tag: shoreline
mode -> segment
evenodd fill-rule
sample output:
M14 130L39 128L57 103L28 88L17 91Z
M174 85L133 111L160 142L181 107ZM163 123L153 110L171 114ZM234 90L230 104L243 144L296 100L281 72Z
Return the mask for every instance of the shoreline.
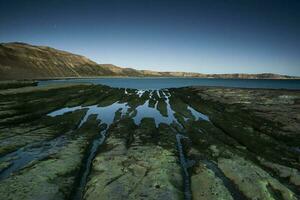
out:
M111 78L122 78L127 79L125 78L132 79L173 79L177 79L175 78L182 79L211 79L230 80L300 80L300 76L299 78L264 78L266 79L258 78L223 78L205 77L187 77L177 76L179 77L171 76L98 76L94 77L59 77L47 78L43 78L31 79L40 81L45 80L59 80L78 79L92 79Z
M46 77L38 78L14 79L8 79L0 80L0 82L8 81L6 82L13 81L37 81L56 80L60 80L79 79L102 79L113 78L117 79L121 78L128 79L207 79L226 80L300 80L300 77L296 78L225 78L205 77L199 77L185 76L187 77L181 76L89 76L87 77Z
M109 86L115 88L126 88L139 89L131 86L122 85L121 87L99 82L90 82L88 81L84 82L84 80L97 80L98 78L84 78L82 79L72 78L62 79L58 79L36 80L16 80L4 81L0 81L0 90L3 90L11 88L20 88L29 86L42 87L49 85L53 86L58 85L68 85L66 84L79 85L87 84L96 85L104 85ZM161 87L161 89L166 88L164 89L177 88L194 88L198 87L205 88L223 88L241 89L262 90L289 90L296 91L300 90L300 82L298 87L292 88L284 87L280 88L274 87L258 87L244 86L220 85L205 85L191 83L190 85L179 85L172 87ZM225 80L223 81L230 80L237 81L241 80L246 81L250 80L251 81L269 81L271 80L269 79L215 79L218 80ZM127 79L138 80L148 80L146 79L152 80L157 78L148 78L134 78L130 77ZM272 79L271 81L294 81L298 82L300 80L294 80L286 79L280 80L276 79ZM142 90L155 90L159 88L139 88ZM112 79L109 77L104 78L99 78L105 80L106 79ZM72 82L72 80L81 80L77 82L76 81ZM170 79L164 77L160 79ZM39 84L45 82L47 84ZM48 80L51 83L47 83ZM116 79L120 79L115 77L114 77ZM186 78L181 78L184 79ZM208 79L211 80L213 79Z

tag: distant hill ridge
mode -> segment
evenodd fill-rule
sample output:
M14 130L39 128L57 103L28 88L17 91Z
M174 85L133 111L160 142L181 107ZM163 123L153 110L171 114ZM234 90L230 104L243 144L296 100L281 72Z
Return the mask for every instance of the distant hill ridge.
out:
M36 46L24 43L16 42L12 43L0 43L0 80L25 79L41 79L67 77L86 77L109 76L132 76L143 77L147 76L162 77L190 77L213 78L232 78L255 79L283 79L300 78L289 76L269 73L257 74L207 74L184 72L161 72L146 70L138 70L130 68L124 68L109 64L99 64L83 56L45 46Z

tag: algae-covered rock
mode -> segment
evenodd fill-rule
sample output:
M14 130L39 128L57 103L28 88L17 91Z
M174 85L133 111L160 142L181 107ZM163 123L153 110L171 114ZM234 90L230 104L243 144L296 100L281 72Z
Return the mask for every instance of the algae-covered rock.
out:
M225 175L234 182L243 194L250 199L274 199L281 198L287 200L296 200L297 198L293 192L288 188L282 184L277 180L271 176L265 171L253 163L235 155L234 157L226 159L227 158L222 158L218 160L218 165Z
M190 199L252 199L297 199L299 184L299 104L299 91L210 88L186 88L155 90L118 89L106 86L86 85L54 86L4 90L0 92L0 199L70 199L80 197L83 191L83 199ZM107 112L92 110L104 106ZM97 114L97 118L103 120L102 124L95 118L91 113ZM58 116L48 114L61 112ZM100 132L106 126L106 131Z
M67 113L66 115L57 117L52 119L45 117L48 119L42 119L39 121L37 126L32 126L30 129L30 124L26 124L25 126L21 125L21 126L10 127L0 130L2 138L0 141L0 155L3 155L9 153L29 144L40 143L47 140L50 140L56 137L64 134L71 130L76 129L82 117L85 112L84 110L80 111L76 111L71 113Z
M70 195L77 174L78 174L85 151L87 150L88 144L93 137L97 134L99 130L93 128L98 123L95 118L90 118L89 122L80 129L75 132L74 138L69 141L66 145L61 148L59 152L50 155L42 160L33 162L18 172L1 181L0 184L0 199L9 199L13 200L26 199L30 200L51 199L67 199Z
M141 126L132 133L132 138L129 145L128 136L130 130L126 129L126 125L120 123L115 128L110 131L110 135L102 149L96 157L93 163L92 172L85 192L84 199L91 200L101 196L101 199L177 199L183 199L181 169L176 156L172 150L166 149L158 145L151 144L151 137L146 137L147 133L155 130L155 126L154 121L150 121L144 120Z
M290 183L295 185L296 186L300 187L300 173L297 169L293 168L292 168L267 161L261 158L259 158L260 161L262 165L263 165L275 172L279 177L288 179Z
M101 195L101 199L140 199L144 198L149 199L182 199L182 194L180 186L182 181L180 173L181 172L180 167L176 162L176 157L171 153L159 147L136 147L124 152L125 147L125 143L123 143L106 153L103 153L96 157L93 164L93 172L91 175L91 179L88 183L84 199L95 199Z
M191 177L191 186L192 196L194 200L205 200L209 199L222 200L233 200L233 198L228 190L224 185L221 179L216 176L213 171L207 168L203 165L199 165L192 176Z

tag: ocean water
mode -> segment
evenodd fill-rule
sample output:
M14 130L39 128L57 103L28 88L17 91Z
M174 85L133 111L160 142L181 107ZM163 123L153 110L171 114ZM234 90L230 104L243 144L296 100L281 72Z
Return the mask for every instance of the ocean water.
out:
M80 79L69 79L51 80L39 81L38 85L41 86L52 84L77 83L86 83L101 84L119 88L128 88L148 90L154 90L166 88L174 88L190 86L218 86L227 87L250 88L258 88L281 89L300 89L300 80L271 80L263 79L265 80L249 79L216 79L194 78L84 78Z

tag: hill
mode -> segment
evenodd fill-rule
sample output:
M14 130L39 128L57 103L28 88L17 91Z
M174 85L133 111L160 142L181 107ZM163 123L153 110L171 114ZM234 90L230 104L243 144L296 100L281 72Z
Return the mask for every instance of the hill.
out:
M83 56L45 46L36 46L24 43L15 42L13 43L0 43L0 80L29 79L41 79L67 77L86 77L109 76L135 76L142 77L146 76L169 77L190 77L213 78L240 78L263 79L279 79L296 78L288 76L268 73L262 74L207 74L183 72L161 72L146 70L138 70L130 68L124 68L109 64L99 64Z

